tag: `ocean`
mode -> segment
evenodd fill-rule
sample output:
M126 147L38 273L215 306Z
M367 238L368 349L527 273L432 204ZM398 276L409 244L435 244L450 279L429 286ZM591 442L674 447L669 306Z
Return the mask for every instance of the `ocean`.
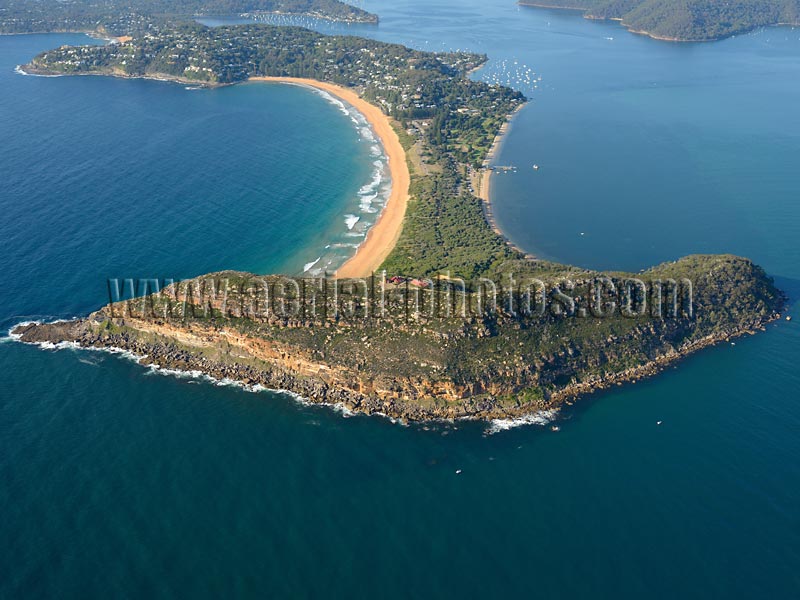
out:
M800 371L800 329L782 320L765 333L699 353L654 379L595 395L561 416L559 433L537 424L513 428L465 422L407 426L307 404L287 394L259 392L149 370L126 358L97 352L41 349L0 339L0 597L195 596L421 596L532 595L569 598L792 598L800 594ZM693 252L733 252L753 258L796 298L800 276L796 166L800 151L800 31L771 28L715 44L667 44L632 35L613 23L588 22L573 13L524 9L507 2L381 2L366 5L383 17L379 28L290 20L328 32L349 32L434 50L463 49L489 53L492 61L474 77L513 84L533 100L517 117L496 160L520 170L493 179L496 218L514 241L540 256L591 267L636 269ZM65 43L86 43L85 35L0 36L0 246L5 278L0 297L0 324L83 315L106 302L108 277L186 277L221 269L297 273L353 236L348 224L375 217L361 207L377 170L373 145L340 107L310 91L289 86L248 85L209 91L153 81L20 77L13 68L42 50ZM344 260L345 247L329 259Z

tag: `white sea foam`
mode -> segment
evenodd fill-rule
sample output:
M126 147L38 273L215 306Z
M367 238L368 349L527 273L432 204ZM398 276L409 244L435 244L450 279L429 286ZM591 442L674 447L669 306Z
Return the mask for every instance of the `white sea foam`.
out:
M56 351L67 349L100 352L119 356L132 361L148 369L147 374L155 374L172 377L191 383L206 383L220 387L233 387L249 393L256 393L269 392L288 396L297 404L308 407L317 407L329 409L338 414L343 418L350 418L359 415L342 403L334 403L314 402L292 391L281 389L272 389L260 384L252 385L228 378L217 378L198 370L181 370L162 367L156 364L143 362L145 357L134 353L122 348L110 346L97 347L91 346L84 347L76 342L65 341L56 344L49 342L32 343L43 349ZM376 413L376 416L382 416L394 424L409 426L405 420L393 418L381 413ZM39 321L26 321L18 324L13 327L42 323ZM0 343L14 339L19 339L19 335L12 337L10 333L8 337L0 338ZM78 359L81 363L98 366L96 362L85 359Z
M153 363L146 364L141 365L147 369L148 369L147 375L151 375L155 374L172 376L178 379L200 379L206 377L204 373L198 370L181 370L165 368Z
M317 259L312 262L308 263L305 264L303 270L304 273L309 271L312 268L318 263L320 262L321 258L322 257L318 257Z
M370 142L374 142L376 139L374 134L372 130L369 126L364 126L359 129L359 132L362 138Z
M313 402L307 398L294 392L287 390L267 390L279 394L286 395L299 405L304 407L315 408L324 408L340 414L344 418L349 418L357 415L357 413L351 410L341 403L327 403Z
M46 342L40 342L36 344L41 348L47 350L51 350L74 349L79 348L79 345L74 342L63 341L58 343Z
M116 347L105 347L83 346L76 342L70 341L63 341L58 343L46 342L24 342L27 344L34 345L44 350L56 351L65 350L78 350L98 352L117 355L137 363L140 363L142 356L136 354L124 349ZM88 361L80 361L83 362L90 362Z
M227 378L216 378L198 370L182 370L166 368L151 363L151 364L142 365L149 369L148 373L173 377L185 380L192 380L188 383L198 382L201 381L219 387L233 387L249 393L259 393L270 390L264 386L259 384L251 385L235 380Z
M351 114L347 107L343 102L326 91L314 87L314 91L330 103L338 108L344 114L349 116Z
M14 341L21 341L22 335L12 333L13 330L19 327L25 327L31 325L40 325L44 323L57 324L77 320L77 317L70 319L59 319L49 320L45 319L39 320L32 320L22 321L14 325L9 329L7 334L8 338ZM25 343L29 343L33 345L40 345L35 342L22 342Z
M378 416L383 418L389 421L390 423L404 427L409 427L410 423L405 419L400 418L392 417L382 412L377 411L371 414L371 416Z
M383 163L380 163L380 168L376 168L373 172L372 179L370 183L366 184L359 189L359 195L366 196L374 193L378 188L383 180Z
M338 413L344 418L349 418L357 415L357 413L353 411L341 403L331 404L330 406L334 412Z
M314 262L304 263L302 272L310 276L318 276L325 272L334 272L351 254L342 250L358 249L368 230L374 224L375 218L369 216L380 212L386 204L391 193L392 182L387 169L388 161L385 151L366 117L355 107L324 90L302 85L318 95L345 114L354 125L363 143L368 144L368 151L373 167L370 180L358 190L357 209L350 208L350 213L344 215L346 231L341 235L346 238L352 238L358 243L334 243L326 245L320 256Z
M58 351L67 349L99 352L121 356L138 363L141 361L142 357L122 348L114 347L105 347L83 346L76 342L64 341L59 343L45 342L23 342L23 343L40 347L41 349ZM12 330L19 327L35 324L43 324L45 321L34 320L21 322L13 326ZM16 341L21 341L21 334L14 334L9 331L8 339ZM73 319L62 319L46 322L51 324L67 322L78 319Z
M352 230L356 224L360 221L360 217L352 214L347 214L349 215L345 215L345 222L348 230Z
M14 70L15 73L20 75L27 76L37 77L50 78L62 77L64 75L54 74L47 74L49 75L41 74L29 73L23 70L21 65L17 65Z
M33 321L24 321L16 324L11 327L8 331L7 335L7 339L14 341L20 341L22 337L21 334L16 334L12 333L15 328L21 327L25 327L36 324L37 325L42 323L42 321L31 320Z
M94 347L91 346L87 347L75 348L90 351L100 352L115 355L139 364L144 357L125 349L117 347Z
M359 201L360 205L362 208L368 208L371 206L372 202L376 200L379 194L375 193L373 194L360 196Z
M315 403L292 391L280 389L272 389L260 384L251 385L227 378L219 379L198 370L184 370L165 368L153 363L143 364L144 356L138 355L122 348L110 346L98 347L89 346L84 347L77 343L65 341L55 344L50 342L32 343L43 349L52 350L70 349L100 352L119 356L131 360L148 369L148 373L173 377L184 380L188 383L204 382L221 387L233 387L251 393L271 392L288 396L294 401L303 406L316 406L328 408L339 414L344 418L349 418L358 414L340 403ZM0 341L18 340L21 336L8 333L8 337L0 338ZM26 321L15 325L12 329L21 326L41 323L41 321ZM82 363L97 365L94 361L79 359Z
M270 390L276 393L288 396L294 401L298 404L304 406L316 406L320 405L312 402L308 399L294 392L287 390Z
M558 410L554 409L550 410L544 410L517 418L505 419L496 419L492 420L489 427L486 431L487 435L491 435L519 427L531 425L545 426L554 420L558 414Z

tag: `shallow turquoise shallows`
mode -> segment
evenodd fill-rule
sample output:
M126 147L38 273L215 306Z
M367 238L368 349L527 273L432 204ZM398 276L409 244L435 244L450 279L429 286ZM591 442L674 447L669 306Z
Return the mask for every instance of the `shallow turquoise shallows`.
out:
M350 417L272 392L255 393L152 372L123 357L69 350L49 351L2 340L0 353L0 597L324 597L516 596L554 598L793 598L800 595L800 331L796 322L773 324L767 333L702 352L653 380L595 396L565 416L559 434L535 425L496 433L477 422L403 427L379 418ZM495 179L496 215L514 240L542 256L589 266L634 269L696 251L729 251L754 257L793 294L800 290L798 182L800 31L770 29L712 45L672 45L633 36L614 24L587 22L570 13L519 9L509 0L392 3L383 0L366 6L382 15L380 28L301 23L327 31L347 31L435 50L463 48L489 53L493 61L475 77L515 84L534 100L518 117L497 160L520 169ZM0 253L3 269L0 316L4 330L20 320L82 315L105 302L108 277L186 277L223 268L296 273L351 236L346 224L360 205L359 190L374 177L374 150L337 106L309 91L285 86L250 85L203 92L165 83L94 78L35 78L16 75L13 68L49 46L87 42L82 35L0 37Z

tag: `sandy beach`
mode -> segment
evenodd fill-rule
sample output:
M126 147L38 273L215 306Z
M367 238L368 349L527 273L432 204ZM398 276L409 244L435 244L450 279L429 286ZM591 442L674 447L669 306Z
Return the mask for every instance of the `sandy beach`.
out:
M390 196L378 219L368 232L365 240L358 249L355 255L337 270L336 277L344 278L367 277L377 270L391 252L400 237L409 194L410 176L404 151L388 117L377 107L361 99L356 92L336 85L310 79L281 77L253 77L248 81L303 85L326 91L351 105L363 114L380 140L387 157L392 180L392 187Z
M517 251L533 259L533 257L517 246L509 239L499 227L494 216L491 198L491 182L494 171L489 167L499 152L503 142L509 131L514 118L526 104L521 104L509 117L507 122L503 124L490 149L484 161L481 169L475 172L472 180L474 189L478 196L483 202L484 214L488 223L497 234L504 238L509 245Z

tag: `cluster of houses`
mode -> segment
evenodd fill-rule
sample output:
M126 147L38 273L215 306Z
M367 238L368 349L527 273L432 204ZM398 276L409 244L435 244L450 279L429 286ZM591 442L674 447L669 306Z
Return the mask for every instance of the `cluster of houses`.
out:
M431 282L428 280L422 280L418 279L399 276L394 276L387 279L387 283L394 285L404 285L409 284L419 288L426 289L431 286Z

